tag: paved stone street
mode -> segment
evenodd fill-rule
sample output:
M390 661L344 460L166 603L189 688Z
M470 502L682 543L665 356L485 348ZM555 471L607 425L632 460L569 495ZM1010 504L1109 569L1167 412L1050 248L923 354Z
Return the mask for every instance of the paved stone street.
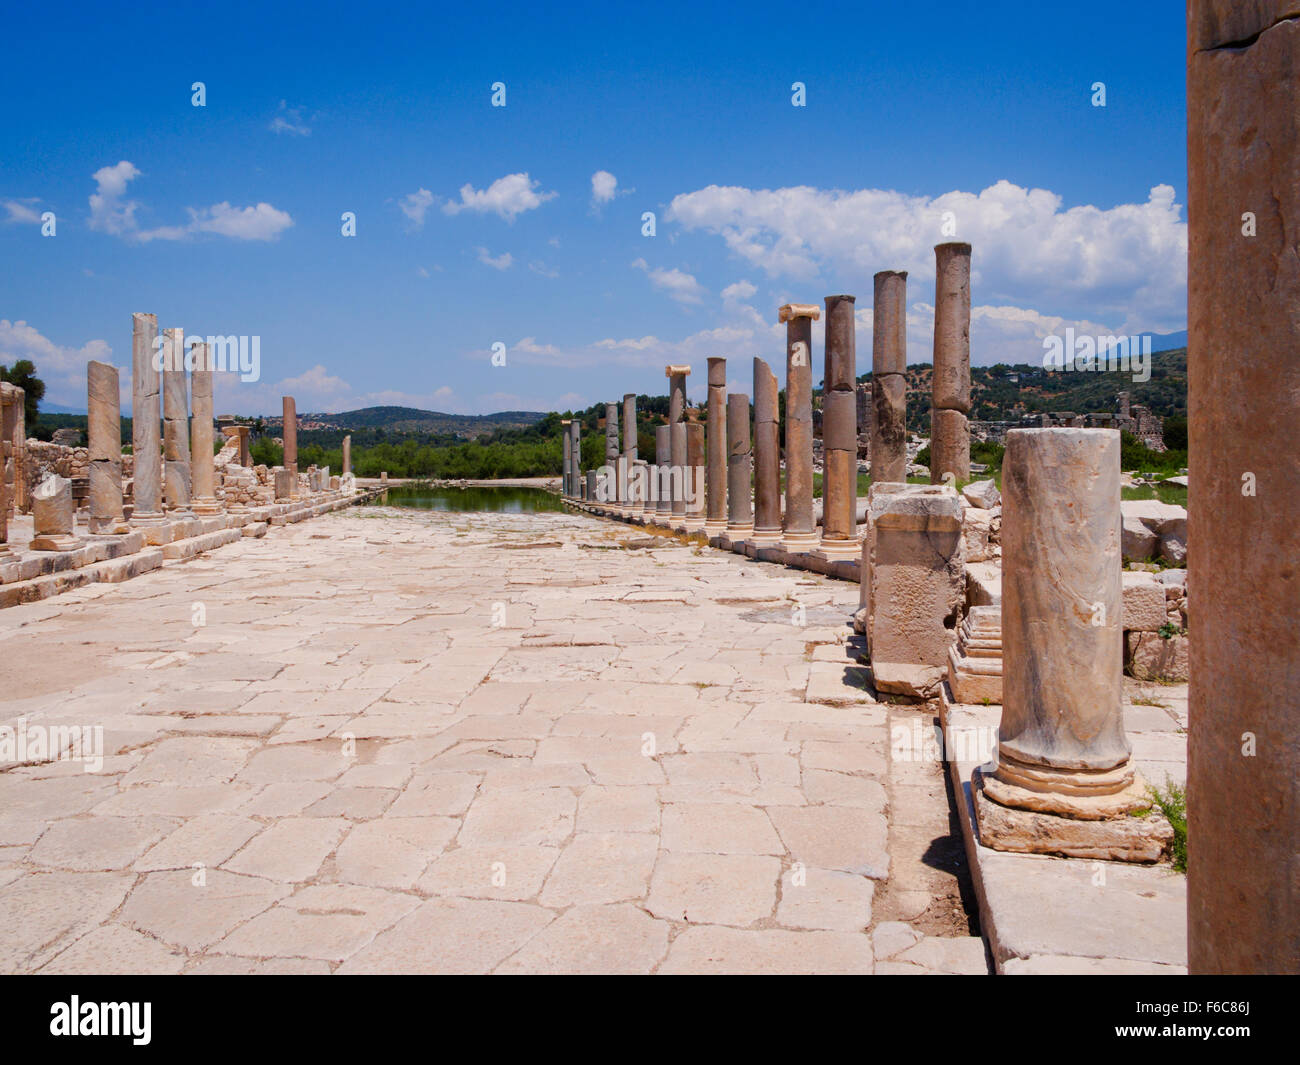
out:
M647 539L641 531L579 515L465 515L369 507L323 516L118 585L94 585L1 613L0 723L32 732L54 725L103 726L105 759L96 773L71 760L4 767L0 780L0 971L51 972L985 972L985 951L960 899L963 851L938 763L890 759L891 728L934 720L923 711L878 703L865 690L849 625L859 587L691 545Z

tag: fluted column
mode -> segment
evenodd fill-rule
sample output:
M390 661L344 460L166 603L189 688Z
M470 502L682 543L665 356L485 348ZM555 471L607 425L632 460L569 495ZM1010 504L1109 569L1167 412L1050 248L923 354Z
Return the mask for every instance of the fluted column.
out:
M873 412L870 448L870 464L872 484L905 483L907 463L906 392L906 272L882 271L874 276L873 348L872 359Z
M813 452L811 322L820 318L820 308L814 305L790 304L780 308L778 320L787 324L786 424L785 429L786 503L782 529L782 545L790 553L809 552L819 545L819 537L813 511Z
M165 519L162 509L162 470L160 424L160 374L155 358L157 354L157 320L155 314L135 313L133 319L132 372L133 502L132 525L151 526L161 524Z
M749 398L747 394L731 393L727 397L728 483L728 519L725 536L733 542L748 540L753 534L753 514L750 489L752 467Z
M823 483L823 526L819 555L832 560L856 559L862 551L856 528L857 478L856 328L853 295L826 296L825 355L822 431L824 464Z
M781 542L779 390L776 375L764 360L756 357L753 361L754 403L753 461L754 465L753 542L761 546L773 546Z

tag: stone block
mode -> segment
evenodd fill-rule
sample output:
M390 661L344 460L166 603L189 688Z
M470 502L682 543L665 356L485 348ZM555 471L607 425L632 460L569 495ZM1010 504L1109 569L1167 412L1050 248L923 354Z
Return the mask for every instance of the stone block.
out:
M1125 630L1156 632L1165 622L1165 587L1150 573L1126 571L1123 575L1122 602L1122 626Z

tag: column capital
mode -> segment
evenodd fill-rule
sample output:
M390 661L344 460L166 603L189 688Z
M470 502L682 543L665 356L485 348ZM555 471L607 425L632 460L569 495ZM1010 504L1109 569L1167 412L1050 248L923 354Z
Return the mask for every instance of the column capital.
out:
M783 305L779 310L778 317L780 323L784 323L797 318L808 318L812 320L818 320L821 315L821 308L813 304L792 304Z
M668 377L679 376L689 376L692 368L688 365L669 365L665 367L665 375Z

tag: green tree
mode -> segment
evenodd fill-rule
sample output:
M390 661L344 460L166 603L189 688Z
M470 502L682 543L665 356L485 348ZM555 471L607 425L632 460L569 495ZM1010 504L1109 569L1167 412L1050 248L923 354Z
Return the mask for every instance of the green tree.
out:
M43 381L35 376L35 366L30 360L21 359L15 362L12 370L0 364L0 379L11 384L24 389L25 422L28 427L33 427L37 419L39 403L45 394L46 387Z

